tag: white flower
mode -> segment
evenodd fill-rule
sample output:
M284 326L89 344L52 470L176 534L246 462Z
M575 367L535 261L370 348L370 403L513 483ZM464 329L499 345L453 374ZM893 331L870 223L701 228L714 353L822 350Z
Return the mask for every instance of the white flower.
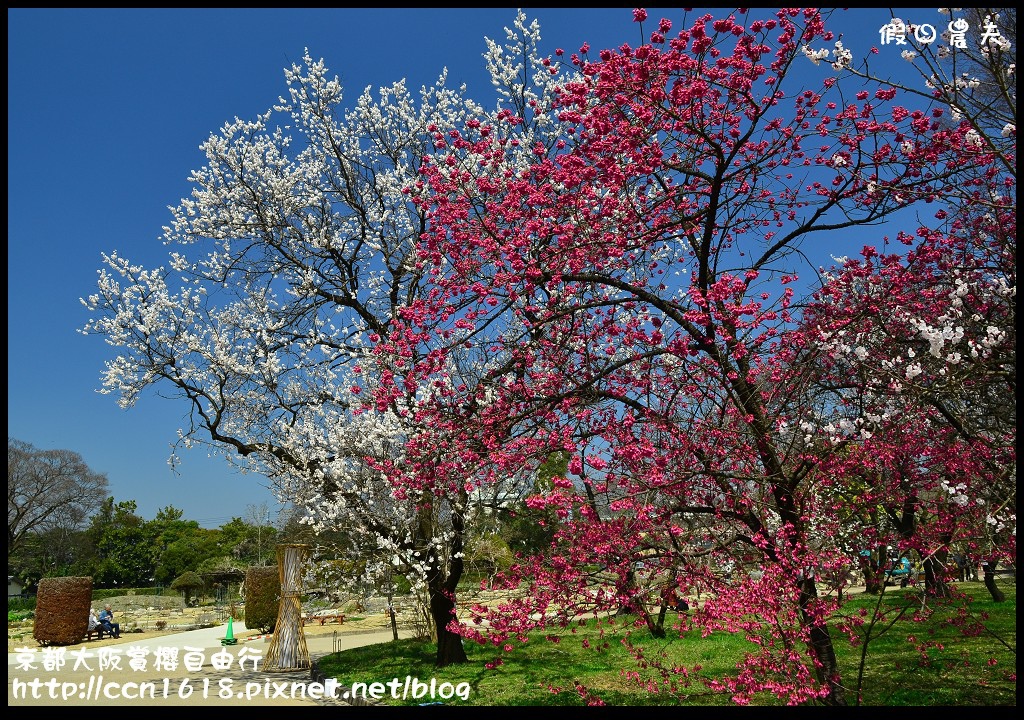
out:
M914 51L910 50L905 50L900 54L905 60L909 61L913 61L917 57L918 53Z
M906 379L911 380L915 377L923 372L922 368L919 363L914 363L907 366L906 371Z
M1007 123L1004 127L1001 132L1002 137L1006 137L1015 136L1016 130L1015 124Z
M802 47L802 51L806 57L812 61L815 65L819 64L821 60L827 58L830 50L824 49L816 51L812 50L808 44Z
M834 167L841 167L847 164L846 159L840 154L834 154L829 163Z
M832 65L833 69L840 70L850 65L853 58L852 52L844 47L841 41L837 41L835 44L835 54L836 60ZM827 51L823 51L824 53L823 57L827 56Z
M854 353L858 359L862 361L866 359L868 355L867 349L862 346L858 346L854 351Z

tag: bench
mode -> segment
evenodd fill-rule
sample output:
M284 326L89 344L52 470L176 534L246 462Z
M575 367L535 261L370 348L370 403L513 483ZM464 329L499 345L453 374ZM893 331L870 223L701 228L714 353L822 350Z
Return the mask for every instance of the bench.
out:
M333 620L340 624L344 622L346 616L342 613L337 613L333 614L304 616L302 619L303 626L313 621L318 621L321 626L323 626L329 621Z
M104 631L100 629L87 630L84 640L86 641L95 640L99 640L103 638Z

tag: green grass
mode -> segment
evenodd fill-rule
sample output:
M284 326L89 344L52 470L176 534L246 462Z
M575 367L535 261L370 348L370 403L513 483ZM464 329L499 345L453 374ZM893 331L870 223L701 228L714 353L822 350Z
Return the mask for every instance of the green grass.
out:
M982 583L962 583L958 586L971 597L962 622L957 622L962 604L932 600L929 605L933 613L926 617L918 612L921 605L915 590L888 590L881 598L864 595L857 596L843 609L846 615L863 608L871 618L879 610L883 617L873 631L864 665L863 704L890 706L933 705L1016 705L1016 601L1015 584L999 583L1007 601L995 604ZM861 657L860 650L842 641L837 649L846 684L854 686ZM887 620L898 618L886 631Z
M709 690L700 679L736 674L736 665L753 646L740 635L716 633L704 639L695 633L655 640L642 628L632 629L631 642L643 649L645 657L692 669L701 666L686 687L678 674L676 692L649 692L640 688L637 679L658 685L659 675L650 668L640 668L622 641L626 634L619 623L589 621L583 627L558 632L559 642L547 641L542 634L531 635L528 643L509 652L465 641L470 663L435 669L435 645L410 639L358 648L327 656L320 661L321 670L347 687L356 682L385 682L410 676L424 682L469 683L469 697L448 699L447 704L523 706L579 706L587 702L574 688L577 679L593 697L611 705L732 705L729 695ZM1001 584L1008 600L994 604L981 583L965 583L960 585L972 598L966 615L979 633L970 637L946 621L957 614L955 608L932 601L928 613L917 613L921 605L913 590L888 590L883 597L856 595L844 608L844 615L880 617L873 629L865 662L860 704L878 706L955 705L1016 705L1015 644L1016 622L1015 585ZM832 633L851 705L857 698L855 693L862 646L852 645L838 629ZM781 701L767 694L754 697L753 705L778 705ZM381 703L414 705L430 700L422 699L383 699ZM489 670L485 665L500 655L503 664ZM833 620L838 628L843 618Z

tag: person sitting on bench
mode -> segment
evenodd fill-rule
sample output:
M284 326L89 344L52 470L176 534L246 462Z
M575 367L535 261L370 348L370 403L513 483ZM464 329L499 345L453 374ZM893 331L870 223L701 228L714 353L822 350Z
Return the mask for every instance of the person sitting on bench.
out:
M113 622L113 613L110 604L107 604L99 615L99 621L104 630L116 638L120 638L120 628L119 623Z
M96 632L97 634L97 639L102 639L103 635L104 629L99 620L96 612L94 608L90 608L89 614L88 625L87 629L89 633Z

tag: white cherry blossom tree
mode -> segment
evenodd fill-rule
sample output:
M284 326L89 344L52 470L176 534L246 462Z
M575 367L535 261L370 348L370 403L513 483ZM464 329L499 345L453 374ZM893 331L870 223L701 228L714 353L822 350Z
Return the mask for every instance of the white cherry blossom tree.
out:
M103 375L103 392L117 394L122 407L132 407L147 387L189 407L189 423L179 431L179 446L208 445L243 470L268 476L280 498L303 507L315 528L338 530L361 541L346 551L374 559L358 565L367 579L394 569L427 594L438 638L438 665L466 660L460 639L445 628L453 618L471 490L454 477L438 480L462 489L437 501L429 487L395 496L392 483L374 461L400 465L405 443L415 431L415 409L425 389L413 386L387 406L369 402L374 384L383 381L371 350L388 342L393 321L426 291L428 279L416 258L416 245L429 220L413 201L422 188L419 166L455 128L499 126L525 167L539 146L551 149L556 141L549 113L534 113L549 106L559 78L554 64L539 54L540 26L519 12L503 43L486 39L485 61L498 98L490 110L446 84L446 70L434 85L413 93L403 80L373 93L368 87L346 111L340 82L306 52L302 63L284 70L289 94L256 119L230 121L201 145L206 164L191 174L192 194L173 207L163 240L171 248L167 267L145 268L114 251L104 255L96 293L82 301L92 314L82 332L103 337L117 352ZM493 122L498 116L523 118L518 124ZM468 363L463 372L476 377L483 370Z

